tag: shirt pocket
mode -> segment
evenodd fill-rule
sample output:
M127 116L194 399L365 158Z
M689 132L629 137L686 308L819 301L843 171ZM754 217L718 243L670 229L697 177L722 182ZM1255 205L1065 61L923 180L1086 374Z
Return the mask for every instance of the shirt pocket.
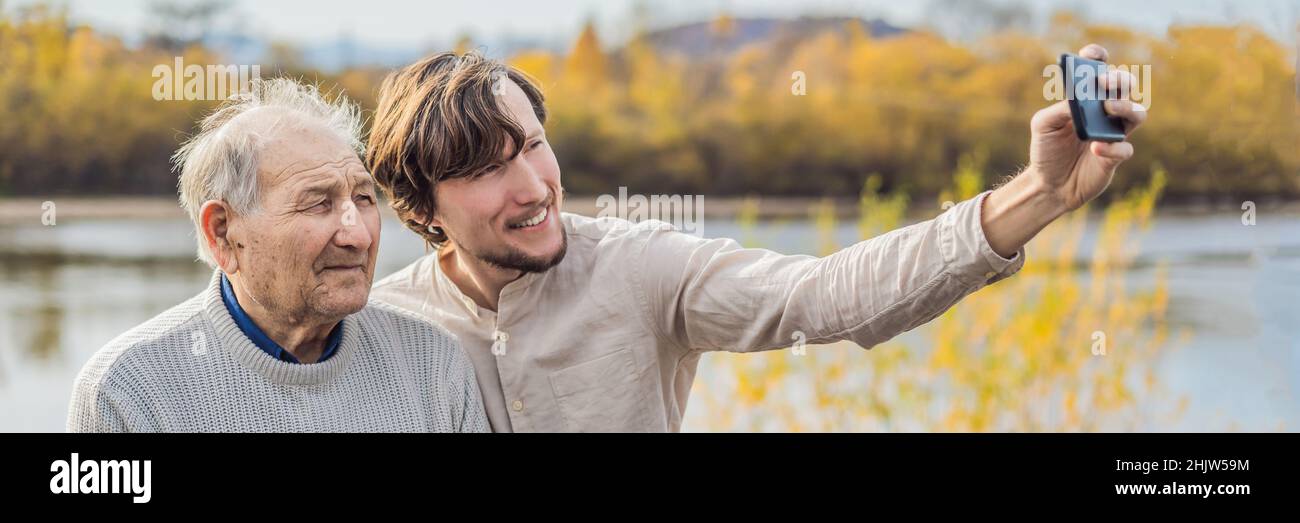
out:
M625 347L595 359L552 372L549 377L556 400L569 432L666 432L666 422L662 413L663 407L653 381L649 380L638 366L632 349Z

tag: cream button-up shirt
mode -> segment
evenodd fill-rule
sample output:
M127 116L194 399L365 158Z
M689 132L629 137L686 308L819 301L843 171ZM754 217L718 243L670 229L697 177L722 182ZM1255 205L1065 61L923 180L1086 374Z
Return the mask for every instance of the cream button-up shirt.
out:
M866 240L823 258L746 248L729 239L705 239L673 230L668 224L560 214L569 245L563 261L546 272L526 274L500 291L497 313L477 306L441 271L436 251L376 283L371 297L421 314L457 336L473 364L492 429L497 432L570 431L679 431L699 358L704 351L751 352L789 347L799 331L810 345L849 340L866 349L931 320L974 291L1017 272L1024 264L1023 250L1007 260L988 246L979 218L986 193L952 207L938 217Z

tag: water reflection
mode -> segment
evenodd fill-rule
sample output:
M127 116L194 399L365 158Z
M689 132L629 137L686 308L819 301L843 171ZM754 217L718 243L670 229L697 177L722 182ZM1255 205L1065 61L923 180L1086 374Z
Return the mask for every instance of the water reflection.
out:
M89 356L113 338L203 290L211 273L207 266L194 260L192 229L185 220L61 222L55 227L0 225L0 431L61 431L72 381ZM1184 348L1162 364L1162 377L1175 392L1186 393L1192 402L1184 423L1150 430L1294 430L1300 422L1300 307L1295 306L1300 288L1300 216L1272 220L1252 228L1241 227L1235 216L1160 218L1141 241L1142 251L1128 277L1135 287L1149 280L1156 262L1167 263L1170 298L1169 320L1196 332ZM389 274L425 252L420 240L393 220L384 220L377 274ZM810 253L816 248L814 226L798 221L763 225L757 232L768 247L790 253ZM741 237L739 225L718 219L705 227L710 236ZM847 245L857 237L851 223L836 232L837 241ZM1078 256L1087 259L1092 237L1084 235ZM707 358L697 379L711 380ZM696 405L687 414L686 429L702 407Z

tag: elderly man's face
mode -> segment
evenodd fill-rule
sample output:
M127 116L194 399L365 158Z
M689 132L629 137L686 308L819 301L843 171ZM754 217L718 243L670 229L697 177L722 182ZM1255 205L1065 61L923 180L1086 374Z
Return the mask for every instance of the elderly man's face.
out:
M364 308L373 278L381 223L372 180L355 153L332 133L319 125L284 114L255 116L281 118L258 153L260 201L259 211L247 216L236 216L230 220L229 234L238 264L238 278L245 291L265 309L300 321L325 318L338 319Z

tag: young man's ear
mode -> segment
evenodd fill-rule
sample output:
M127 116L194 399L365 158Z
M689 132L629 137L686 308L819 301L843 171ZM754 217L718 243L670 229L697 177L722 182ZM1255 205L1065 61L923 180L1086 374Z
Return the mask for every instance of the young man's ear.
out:
M425 218L420 221L426 224L431 227L443 228L443 222L438 218L436 213L432 213L434 214Z
M414 213L411 213L404 216L398 216L409 223L418 224L422 227L426 228L442 228L443 226L442 222L435 216L430 216L418 215Z
M216 200L209 200L203 204L200 210L200 222L205 241L210 253L220 269L227 274L234 274L239 270L236 253L237 248L243 246L229 237L229 222L232 215L227 203Z

